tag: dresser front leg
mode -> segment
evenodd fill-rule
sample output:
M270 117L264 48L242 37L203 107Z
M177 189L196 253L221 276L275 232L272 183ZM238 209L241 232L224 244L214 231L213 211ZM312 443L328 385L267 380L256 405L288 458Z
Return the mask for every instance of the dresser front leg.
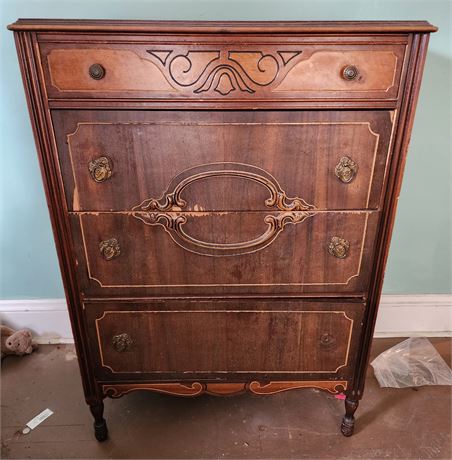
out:
M354 425L355 421L354 414L359 404L359 400L354 400L347 397L345 401L345 406L346 412L343 418L341 426L341 431L344 436L349 437L353 434L354 430Z
M106 422L103 416L104 409L104 405L102 401L97 401L89 404L91 412L94 418L94 430L97 441L102 442L108 439L108 430Z

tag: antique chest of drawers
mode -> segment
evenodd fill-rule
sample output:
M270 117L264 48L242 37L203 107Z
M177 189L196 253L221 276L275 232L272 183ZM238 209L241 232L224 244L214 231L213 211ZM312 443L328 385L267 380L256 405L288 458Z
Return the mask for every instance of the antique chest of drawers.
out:
M103 399L141 390L184 396L236 394L245 391L263 395L310 386L346 396L342 433L347 436L353 433L354 413L363 394L364 380L399 191L429 35L437 29L426 22L245 23L35 20L21 20L10 26L15 37L69 308L86 398L94 417L96 439L105 440L108 434L103 414Z

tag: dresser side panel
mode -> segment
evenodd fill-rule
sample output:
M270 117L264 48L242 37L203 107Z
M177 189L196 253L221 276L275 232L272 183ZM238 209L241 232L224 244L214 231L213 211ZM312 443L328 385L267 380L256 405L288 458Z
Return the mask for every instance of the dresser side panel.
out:
M38 54L38 46L34 33L22 32L14 32L16 45L25 92L44 186L60 268L62 276L77 353L79 357L79 364L85 396L88 402L99 398L99 389L95 382L89 359L89 352L85 337L84 320L81 314L81 307L72 248L68 218L59 170L58 164L56 160L53 128L43 87L43 83L39 75L39 66L36 61Z
M413 36L411 55L406 84L403 95L394 148L394 154L390 166L385 198L380 226L377 237L377 246L372 271L373 275L368 298L369 309L366 315L361 339L360 352L357 362L357 371L352 393L361 399L364 389L366 372L370 356L370 350L384 278L385 269L388 256L398 201L414 119L422 78L429 38L429 34L417 34Z

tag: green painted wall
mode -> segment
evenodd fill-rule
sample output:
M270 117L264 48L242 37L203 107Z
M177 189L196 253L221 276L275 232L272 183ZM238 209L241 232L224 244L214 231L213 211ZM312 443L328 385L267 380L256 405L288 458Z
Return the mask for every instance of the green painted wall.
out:
M64 295L29 121L11 32L6 31L6 25L21 17L141 19L246 20L308 20L425 19L440 27L440 32L432 35L418 110L411 143L385 282L384 293L452 293L451 268L451 145L450 141L451 121L451 67L452 57L451 26L451 1L423 0L290 1L216 0L157 1L133 0L114 1L100 0L0 0L1 14L1 28L0 185L0 299L43 298L58 298Z

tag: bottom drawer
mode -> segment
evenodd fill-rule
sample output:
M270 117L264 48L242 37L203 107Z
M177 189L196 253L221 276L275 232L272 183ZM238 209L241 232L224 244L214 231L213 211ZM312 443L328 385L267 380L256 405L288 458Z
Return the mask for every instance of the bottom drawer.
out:
M236 378L257 378L286 379L291 375L296 379L318 377L322 373L328 378L346 377L350 375L356 355L364 305L359 303L351 303L286 300L250 300L230 301L173 301L133 304L94 302L85 304L91 344L97 363L97 377L104 380L119 379L140 379L165 380L178 378L229 379L232 373Z

